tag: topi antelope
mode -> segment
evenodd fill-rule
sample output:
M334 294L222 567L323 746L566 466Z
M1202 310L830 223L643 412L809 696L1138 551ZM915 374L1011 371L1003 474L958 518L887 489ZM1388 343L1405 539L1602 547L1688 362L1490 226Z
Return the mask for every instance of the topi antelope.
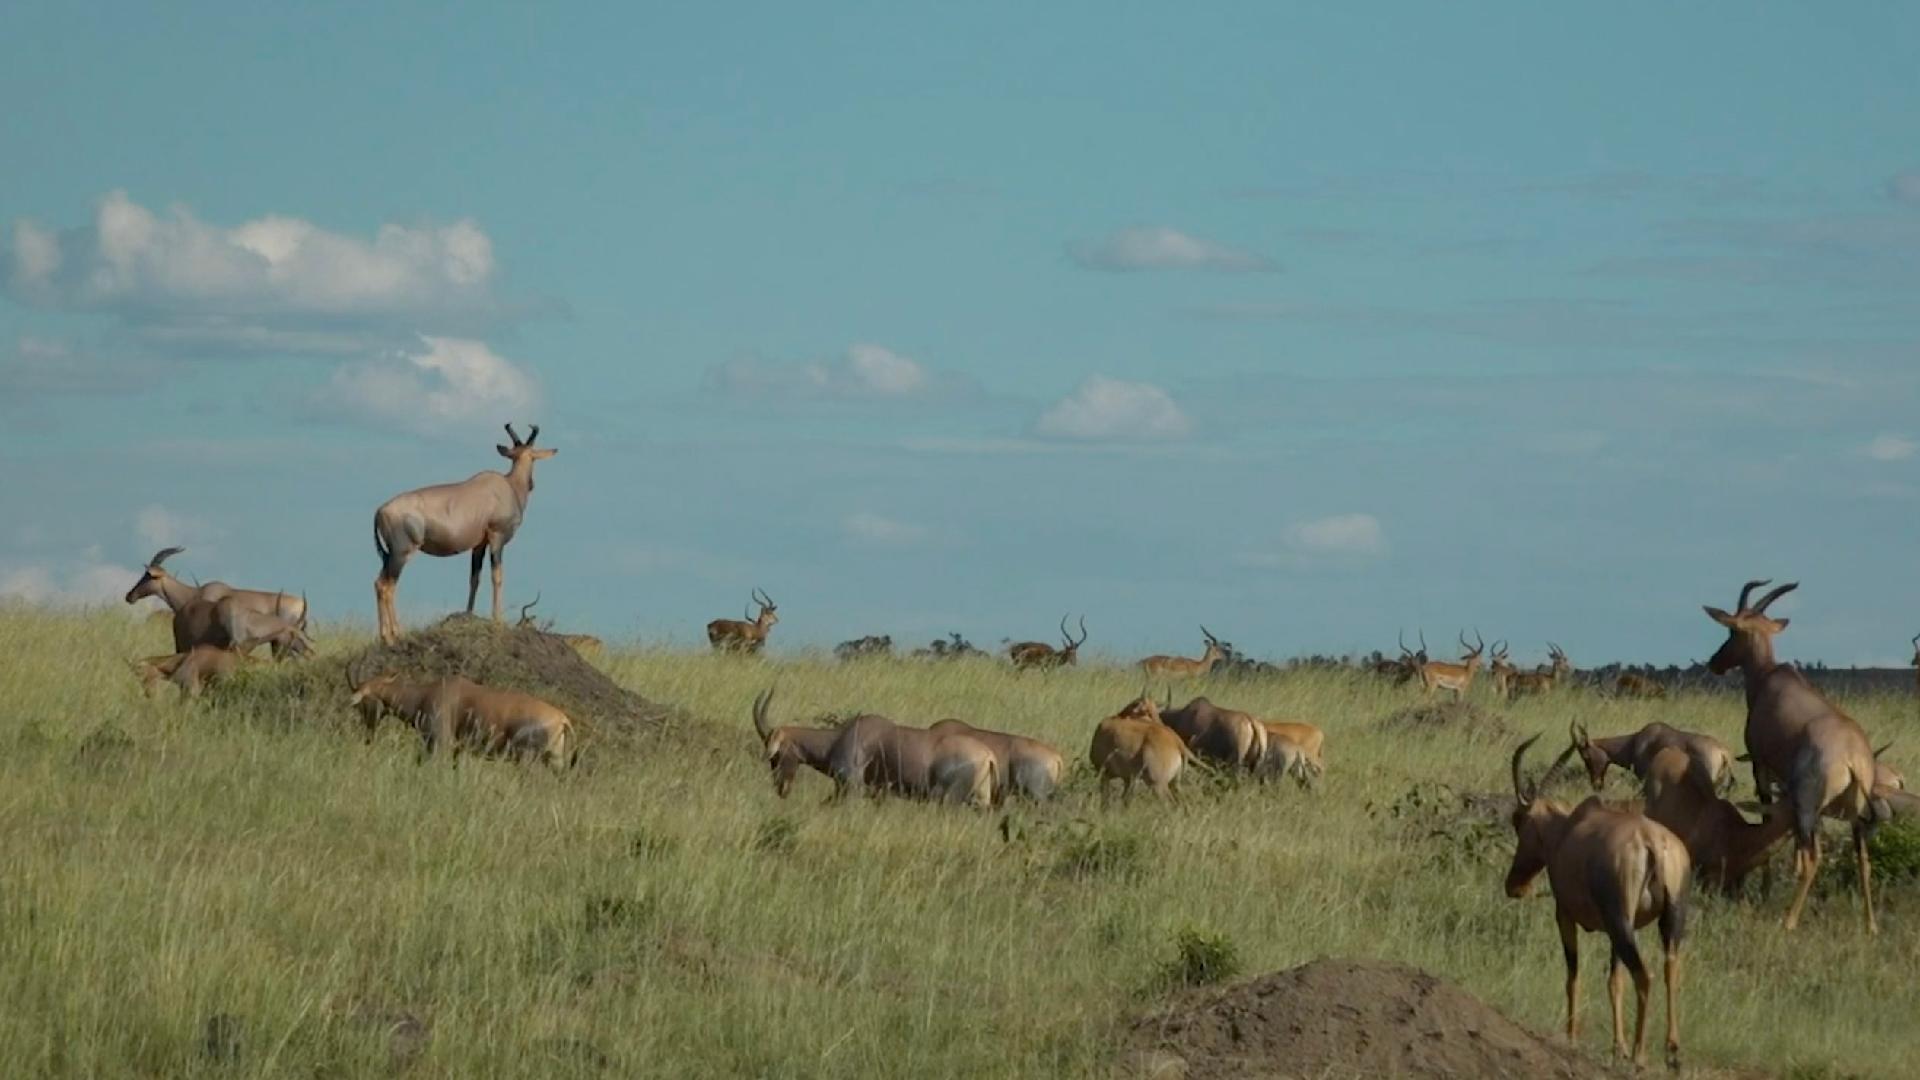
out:
M249 658L242 652L230 648L201 645L180 653L146 658L133 664L145 694L150 697L160 681L171 681L178 689L182 698L198 698L206 687L230 678Z
M1696 761L1680 747L1666 746L1653 755L1642 774L1646 815L1669 829L1680 838L1688 851L1698 885L1716 885L1729 895L1735 894L1748 873L1765 862L1771 848L1790 833L1793 820L1785 803L1772 805L1764 822L1750 823L1734 804L1699 787Z
M1777 587L1749 606L1752 591L1770 582L1756 579L1743 586L1734 613L1708 606L1705 613L1729 632L1726 640L1709 660L1708 667L1716 676L1741 669L1748 707L1745 734L1756 785L1765 801L1774 782L1782 784L1793 815L1798 886L1783 925L1794 930L1820 865L1822 814L1850 821L1867 932L1876 933L1868 842L1872 830L1888 813L1886 801L1874 796L1875 755L1862 727L1821 695L1793 665L1774 661L1772 638L1786 629L1790 621L1765 614L1770 604L1797 587L1797 582Z
M772 627L778 622L777 607L768 595L757 587L752 592L754 602L759 606L759 613L749 620L716 619L708 623L706 629L709 642L716 651L731 652L757 653L761 650Z
M1663 685L1647 677L1632 673L1621 673L1615 681L1616 696L1653 699L1665 698L1667 691Z
M530 614L532 608L537 605L543 594L537 592L534 600L521 606L516 628L529 630L555 638L581 652L592 652L600 650L603 646L602 640L593 635L583 634L558 633L552 630L551 619L543 623L532 618Z
M1460 646L1464 651L1459 662L1428 661L1419 666L1418 672L1425 694L1430 698L1436 689L1445 689L1452 693L1455 701L1459 700L1469 691L1486 646L1476 629L1477 645L1469 646L1464 639L1464 632L1459 635ZM1423 633L1421 639L1422 652L1427 651Z
M1218 662L1226 657L1226 647L1201 624L1201 629L1205 642L1204 654L1198 659L1167 655L1153 655L1140 661L1139 665L1149 678L1159 677L1168 679L1202 677L1208 674Z
M784 799L789 794L799 768L804 765L831 778L831 751L840 733L838 728L814 728L784 725L775 727L768 718L774 691L770 688L754 698L752 714L755 729L762 741L764 758L770 770L776 796Z
M1079 625L1081 636L1076 641L1067 630L1067 616L1063 615L1060 626L1063 644L1058 648L1042 642L1030 641L1014 643L1008 646L1008 657L1017 669L1048 669L1075 664L1078 650L1085 642L1087 638L1084 615L1080 618Z
M393 672L356 680L352 664L345 670L350 694L348 704L359 714L369 744L375 737L380 719L389 715L397 717L425 738L432 726L434 710L450 692L448 677L425 680L405 680ZM478 685L459 679L468 686Z
M1158 719L1177 734L1195 756L1237 771L1256 772L1267 754L1268 730L1249 713L1218 707L1205 697L1195 697L1176 710L1169 702L1157 710ZM1136 707L1134 716L1144 716Z
M1647 1009L1651 981L1635 941L1636 930L1657 919L1665 958L1666 1052L1668 1066L1678 1068L1677 986L1680 948L1685 935L1690 863L1685 845L1670 829L1638 812L1612 807L1592 796L1572 809L1539 794L1572 753L1571 747L1531 786L1522 780L1522 759L1538 735L1517 747L1510 763L1516 803L1511 819L1518 845L1504 885L1509 898L1529 896L1533 882L1544 869L1550 881L1566 968L1567 1036L1578 1039L1579 930L1606 932L1612 953L1609 983L1615 1052L1628 1056L1623 1019L1624 974L1632 974L1637 1004L1633 1061L1644 1065Z
M1047 800L1059 786L1064 769L1064 758L1055 748L1038 740L1014 734L978 728L957 719L942 719L927 729L936 734L957 732L971 736L987 747L994 756L1003 791L1036 801Z
M125 596L126 603L133 604L148 596L159 598L169 608L176 650L183 652L198 644L225 644L205 639L210 622L206 614L197 617L184 614L196 602L215 603L227 598L243 610L278 616L304 628L308 610L304 593L297 599L284 593L234 588L218 581L192 586L173 576L164 566L166 560L185 551L184 547L170 547L158 551L147 563L140 578Z
M503 551L519 529L534 485L534 463L554 456L558 450L533 446L541 428L534 424L527 439L521 440L510 423L505 426L512 445L496 445L497 452L511 463L504 473L481 471L463 482L429 486L402 493L381 504L374 517L374 541L383 565L375 583L379 635L389 645L399 638L400 624L394 600L398 581L408 560L417 552L441 558L471 552L470 586L466 612L473 614L483 561L491 557L492 620L502 623Z
M1734 784L1734 756L1725 744L1711 736L1680 730L1658 722L1650 723L1629 734L1598 738L1592 738L1583 722L1571 721L1568 726L1571 745L1586 767L1594 792L1602 790L1609 766L1617 766L1629 770L1644 781L1653 758L1662 750L1672 748L1684 754L1691 763L1690 777L1700 793L1710 797L1730 790Z
M1150 696L1144 693L1113 716L1102 721L1095 730L1090 749L1090 761L1099 777L1102 805L1109 800L1109 781L1118 780L1122 783L1122 802L1130 802L1133 784L1138 779L1162 799L1179 802L1174 786L1187 764L1196 760L1187 746L1173 730L1161 722L1159 708Z
M999 779L992 752L971 736L954 730L941 733L899 725L881 715L865 714L848 721L838 732L829 752L829 767L836 789L832 799L839 800L856 788L869 792L898 794L910 798L961 801L977 806L991 805Z

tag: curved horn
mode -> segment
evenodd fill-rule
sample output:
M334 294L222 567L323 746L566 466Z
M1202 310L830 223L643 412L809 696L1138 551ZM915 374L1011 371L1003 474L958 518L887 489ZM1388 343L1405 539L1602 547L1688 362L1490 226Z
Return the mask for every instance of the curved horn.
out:
M1520 744L1513 753L1510 764L1511 778L1517 802L1521 807L1532 803L1533 796L1528 790L1522 779L1522 763L1524 756L1540 736L1534 735Z
M1085 619L1084 614L1079 619L1079 627L1081 635L1078 641L1074 642L1075 647L1084 644L1087 639L1087 633L1085 625Z
M540 426L537 424L533 424L525 441L526 445L530 446L534 444L540 432Z
M1486 644L1476 626L1476 640L1477 644L1474 652L1482 652L1486 649Z
M1404 644L1404 631L1402 627L1397 633L1397 643L1404 657L1408 657L1412 655L1412 651Z
M1218 644L1218 639L1208 631L1204 624L1199 624L1204 637L1209 643Z
M756 586L753 590L753 597L755 602L766 608L772 608L775 606L769 595L765 594L763 590Z
M1873 750L1873 756L1877 759L1894 745L1895 740L1891 739L1877 749Z
M519 620L524 623L528 621L530 610L540 601L543 591L537 591L535 600L527 603L521 606Z
M513 446L516 447L523 445L523 441L515 431L511 423L506 423L504 427L511 440Z
M1736 613L1746 610L1748 599L1753 590L1771 583L1771 579L1758 579L1748 581L1741 590L1735 609Z
M301 596L302 603L301 612L301 617L296 625L304 632L308 624L310 609L307 596L303 588Z
M182 553L187 549L183 547L176 546L162 549L149 559L147 564L148 568L159 568L167 558Z
M1759 614L1764 614L1771 603L1787 593L1797 589L1798 582L1791 582L1774 588L1764 595L1754 606L1753 611Z
M1553 781L1574 753L1574 747L1569 746L1551 763L1547 771L1535 782L1534 791L1536 795Z
M1917 650L1920 650L1920 634L1916 634L1912 639L1912 643Z
M755 698L752 709L752 716L756 731L764 742L770 736L772 729L768 716L771 701L774 693L773 688L769 687Z
M1422 628L1419 632L1420 653L1424 655L1428 652L1428 646L1424 639L1424 632Z

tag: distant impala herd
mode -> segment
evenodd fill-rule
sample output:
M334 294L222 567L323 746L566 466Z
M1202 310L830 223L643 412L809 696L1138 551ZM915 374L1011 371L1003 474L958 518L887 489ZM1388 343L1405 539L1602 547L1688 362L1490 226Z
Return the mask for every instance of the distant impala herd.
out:
M1823 816L1850 824L1865 930L1876 932L1868 840L1894 812L1920 809L1898 772L1880 761L1861 725L1829 701L1791 664L1776 661L1772 642L1789 624L1767 612L1795 583L1752 597L1768 581L1750 581L1732 611L1704 609L1728 635L1708 664L1715 675L1740 671L1746 687L1745 750L1764 817L1754 824L1726 796L1734 785L1734 755L1720 740L1655 722L1626 734L1594 738L1578 720L1569 727L1569 744L1539 778L1525 780L1522 760L1540 736L1527 739L1511 755L1515 855L1505 883L1509 896L1525 896L1543 871L1550 881L1566 966L1567 1033L1577 1037L1579 931L1606 933L1612 948L1609 986L1615 1051L1644 1061L1650 976L1635 943L1635 929L1657 922L1664 956L1667 1058L1677 1063L1676 985L1690 889L1696 881L1732 892L1780 840L1792 836L1797 883L1783 926L1796 927L1820 865ZM771 689L755 699L750 714L777 797L787 797L802 766L829 777L835 801L858 791L989 807L1013 797L1045 801L1063 784L1066 760L1057 749L1033 738L946 719L922 729L868 713L828 728L773 724ZM1204 649L1198 658L1155 654L1137 663L1144 678L1169 684L1164 702L1145 691L1093 727L1088 759L1105 804L1116 782L1127 801L1136 783L1175 803L1188 766L1312 786L1325 771L1324 733L1311 723L1264 720L1198 696L1175 709L1170 684L1205 677L1230 656L1230 647L1202 626ZM507 426L506 470L401 493L380 506L374 517L378 633L388 646L402 637L393 599L402 570L412 555L471 556L467 614L475 609L483 561L492 560L492 621L502 622L503 551L521 526L539 462L557 453ZM188 697L237 670L264 643L277 659L305 656L311 650L305 596L181 582L163 564L184 549L169 546L153 555L125 600L156 597L166 605L175 651L134 663L146 691L167 680ZM424 759L442 746L569 766L579 755L574 723L560 710L536 697L451 677L419 682L385 670L360 676L348 668L349 701L372 737L382 716L397 716L419 732ZM1456 661L1431 659L1425 642L1373 667L1377 674L1461 701L1485 662L1497 699L1556 693L1572 681L1573 666L1561 647L1549 642L1549 663L1529 672L1513 667L1504 640L1489 648L1477 632ZM1640 781L1643 799L1627 804L1589 797L1573 807L1546 796L1554 778L1577 756L1598 793L1610 768L1630 769ZM779 620L774 599L755 587L756 614L707 623L706 638L717 652L759 655ZM1059 644L1021 640L1005 650L1015 670L1043 671L1073 666L1088 635L1081 615L1076 638L1062 617ZM1631 673L1619 675L1612 689L1620 697L1665 698L1665 686ZM1636 987L1636 1029L1631 1052L1623 1029L1625 977ZM556 635L584 651L600 647L589 635ZM531 603L521 609L519 627L548 632L530 618ZM1920 634L1912 658L1920 696Z

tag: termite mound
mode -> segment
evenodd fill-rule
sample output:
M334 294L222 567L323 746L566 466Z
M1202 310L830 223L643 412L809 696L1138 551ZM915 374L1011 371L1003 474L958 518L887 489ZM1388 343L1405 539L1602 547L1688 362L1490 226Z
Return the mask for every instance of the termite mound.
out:
M1497 742L1511 738L1513 731L1499 715L1480 709L1470 702L1442 700L1407 705L1380 720L1380 730L1401 733L1445 734Z
M1182 992L1170 1002L1133 1022L1127 1038L1133 1075L1212 1080L1232 1078L1411 1077L1453 1080L1460 1077L1573 1078L1613 1075L1606 1067L1550 1037L1522 1026L1456 985L1413 967L1383 962L1325 959L1232 985Z

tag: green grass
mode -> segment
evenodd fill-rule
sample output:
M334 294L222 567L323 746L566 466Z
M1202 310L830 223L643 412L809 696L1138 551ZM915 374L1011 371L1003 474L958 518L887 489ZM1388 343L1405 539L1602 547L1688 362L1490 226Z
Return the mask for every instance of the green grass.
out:
M1079 766L1093 725L1139 690L1137 676L1114 666L1021 677L996 664L730 660L640 649L602 660L615 680L692 718L660 736L603 752L569 778L493 763L416 767L410 734L390 727L369 747L353 737L346 714L321 724L242 711L251 693L189 705L141 698L124 660L163 650L163 630L110 615L79 617L12 609L0 618L0 1001L0 1046L10 1075L270 1075L1083 1076L1116 1072L1115 1031L1199 951L1253 975L1324 955L1390 958L1434 970L1543 1031L1560 1024L1562 970L1549 900L1507 901L1499 890L1511 840L1497 828L1454 819L1445 792L1505 792L1508 740L1382 733L1378 722L1416 693L1328 673L1194 687L1225 703L1327 729L1329 772L1317 791L1196 784L1182 809L1144 799L1103 810L1082 773L1057 804L1000 816L895 802L824 806L825 779L808 773L784 803L772 795L747 716L753 693L776 683L778 720L872 709L912 723L953 716L1050 739ZM1912 981L1920 946L1920 885L1908 880L1883 891L1880 938L1864 939L1854 896L1823 889L1796 935L1778 929L1787 890L1739 906L1704 898L1696 907L1682 1002L1683 1041L1692 1065L1825 1075L1900 1076L1920 1054ZM1743 707L1737 694L1632 704L1573 692L1500 712L1511 729L1557 747L1572 717L1609 733L1659 718L1738 742ZM1911 701L1889 697L1846 703L1877 738L1920 743ZM1586 1043L1599 1050L1606 1027L1603 943L1586 940ZM327 653L359 644L342 632L320 640Z

